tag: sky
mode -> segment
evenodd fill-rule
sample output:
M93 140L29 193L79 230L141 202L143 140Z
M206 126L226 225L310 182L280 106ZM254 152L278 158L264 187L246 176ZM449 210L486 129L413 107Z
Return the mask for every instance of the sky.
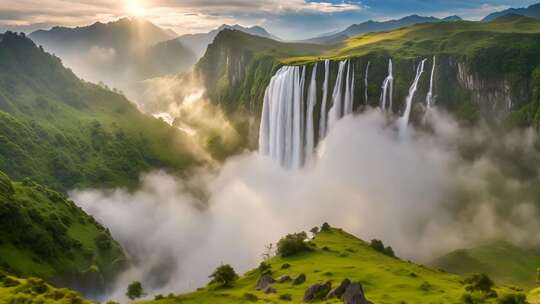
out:
M511 7L525 7L540 0L162 0L0 0L0 31L10 30L30 32L37 29L47 29L55 25L70 26L82 26L91 24L97 21L105 22L112 21L121 17L137 15L145 18L162 27L171 29L180 34L206 32L223 24L240 24L246 26L261 25L273 34L284 39L300 39L345 28L350 25L368 20L386 20L416 14L443 17L450 15L457 15L470 20L478 20L490 13Z

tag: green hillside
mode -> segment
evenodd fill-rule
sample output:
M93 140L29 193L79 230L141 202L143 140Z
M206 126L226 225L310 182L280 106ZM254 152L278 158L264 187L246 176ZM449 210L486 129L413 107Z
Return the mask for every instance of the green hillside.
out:
M162 298L158 296L158 300L146 303L210 303L214 304L225 303L301 303L306 289L313 284L331 281L333 287L337 287L343 279L347 278L354 282L361 282L368 300L376 304L391 303L461 303L467 287L461 276L433 270L426 267L385 255L373 249L365 242L339 229L332 229L317 234L309 244L311 251L288 257L274 257L267 261L274 279L286 275L294 278L301 274L306 274L306 282L296 286L288 282L271 284L278 292L269 294L256 290L257 281L261 276L261 270L253 270L245 274L229 288L210 285L193 293ZM499 298L516 292L503 288L498 288ZM323 303L343 303L338 299L328 299ZM487 299L485 303L497 302L497 299Z
M460 274L464 274L480 272L489 274L491 278L500 284L509 284L530 289L536 285L536 269L540 267L540 251L521 248L506 242L500 241L486 244L472 248L454 251L437 259L431 263L434 267L443 269L447 271Z
M0 303L51 304L90 304L91 302L84 299L76 292L66 289L59 289L47 284L42 280L36 278L22 279L11 276L4 273L0 272Z
M112 238L109 231L84 212L71 201L61 194L29 180L19 183L12 182L7 176L0 172L0 269L21 276L34 276L44 278L63 286L68 286L82 290L102 289L114 279L115 275L127 265L127 260L120 246Z
M394 112L400 113L417 66L421 58L428 58L424 75L420 80L416 103L423 102L429 87L429 79L427 75L431 69L433 55L437 57L435 81L435 92L438 105L454 113L459 120L474 122L480 117L490 120L502 120L509 117L513 125L531 125L540 120L540 114L536 115L539 109L536 91L537 79L535 70L540 64L540 20L524 17L508 16L489 23L461 21L420 24L387 32L363 34L349 39L343 43L330 46L314 46L307 44L282 43L231 31L221 32L197 66L197 70L205 81L212 100L228 109L249 111L256 114L260 113L265 90L272 76L283 64L307 65L309 70L315 62L330 59L330 88L334 85L337 73L337 61L349 58L355 67L353 71L356 79L363 79L366 65L370 62L368 85L369 105L378 106L381 84L387 75L389 58L394 60ZM363 104L364 83L358 82L355 88L355 108ZM320 87L324 73L319 64L317 79ZM414 120L419 110L414 106L412 115Z
M157 168L164 168L176 172L194 164L194 158L187 149L183 133L161 121L142 114L124 96L99 86L81 81L69 70L64 68L59 59L46 53L26 37L7 32L0 42L0 169L17 181L28 177L59 190L65 190L77 187L110 187L135 185L141 172Z

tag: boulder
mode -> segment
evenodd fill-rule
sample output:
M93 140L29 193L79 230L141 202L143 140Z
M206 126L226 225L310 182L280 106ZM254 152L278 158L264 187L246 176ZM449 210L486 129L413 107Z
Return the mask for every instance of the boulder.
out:
M268 286L265 290L264 288L264 293L267 294L273 294L277 293L277 290L274 288L270 286Z
M317 283L309 287L305 292L303 300L306 302L310 302L320 300L324 300L327 294L330 292L331 288L331 282L327 281L329 282L327 282L323 284Z
M347 278L343 280L340 285L331 291L330 291L326 297L326 299L337 298L341 298L351 283L351 281Z
M291 277L287 275L284 275L282 276L277 279L276 280L277 283L283 283L291 281L292 279Z
M368 304L370 303L366 300L364 292L361 284L359 283L350 283L342 297L344 304Z
M301 274L293 280L292 284L294 285L298 285L302 284L306 281L306 277L305 274Z
M275 282L270 273L265 273L267 274L263 274L259 279L257 283L256 289L259 290L266 290L270 285L271 284Z

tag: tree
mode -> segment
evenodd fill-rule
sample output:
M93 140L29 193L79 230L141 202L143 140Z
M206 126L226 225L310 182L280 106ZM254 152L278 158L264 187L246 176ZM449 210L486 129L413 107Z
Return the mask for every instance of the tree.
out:
M465 279L464 282L468 285L464 288L470 292L478 291L483 293L487 295L491 295L495 292L491 288L495 286L494 282L490 279L488 275L481 273L483 274L474 274Z
M274 247L272 243L269 244L265 246L265 250L262 255L261 255L264 261L266 261L270 259L271 258L273 253Z
M210 284L217 284L223 287L230 287L238 278L238 276L232 266L226 264L218 267L209 277L212 278Z
M319 228L318 227L314 227L309 231L314 235L315 235L319 232Z
M126 294L127 297L132 300L139 298L140 298L144 295L143 288L141 283L137 281L135 281L128 286Z
M277 252L279 256L285 257L294 255L306 251L311 250L305 241L307 238L307 234L304 232L300 232L302 233L290 234L285 237L280 239L277 245Z
M321 228L321 231L330 231L331 227L326 221L325 224L324 222Z

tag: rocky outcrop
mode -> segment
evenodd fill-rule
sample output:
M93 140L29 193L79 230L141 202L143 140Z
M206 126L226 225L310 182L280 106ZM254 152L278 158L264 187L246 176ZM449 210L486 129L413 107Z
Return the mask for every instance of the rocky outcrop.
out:
M306 280L306 276L305 274L301 274L293 280L292 284L295 285L299 285L303 284Z
M347 288L345 292L342 297L344 304L368 304L370 303L366 300L364 292L361 284L356 282L355 283L351 283Z
M291 281L293 279L290 276L286 275L279 277L276 281L276 282L281 284L287 282Z
M516 109L516 105L522 104L529 100L528 81L520 81L518 85L513 86L511 81L507 75L498 75L489 77L482 76L477 72L473 71L468 65L461 61L452 58L449 60L450 68L456 69L457 79L460 86L470 92L472 101L477 105L484 117L499 119L503 117L511 111Z
M317 283L311 286L305 291L303 300L306 302L310 302L325 299L326 295L330 292L331 288L331 282L327 281L327 282L323 284Z
M339 298L341 298L346 291L349 286L350 286L351 282L348 278L347 278L343 280L340 285L331 291L330 291L326 297L326 299Z
M270 273L264 273L259 279L257 283L256 289L258 290L265 291L271 284L275 282Z

